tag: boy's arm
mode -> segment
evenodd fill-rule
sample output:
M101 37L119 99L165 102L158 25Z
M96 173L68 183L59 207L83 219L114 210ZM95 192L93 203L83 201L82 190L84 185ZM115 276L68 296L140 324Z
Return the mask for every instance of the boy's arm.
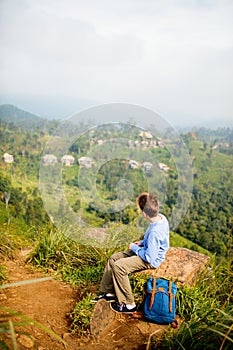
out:
M148 240L148 246L147 248L141 247L135 244L132 244L131 247L129 245L129 249L130 249L143 260L149 263L153 262L157 257L158 256L159 246L159 241L155 235L149 235Z
M141 241L137 241L133 243L130 243L128 247L128 249L132 250L132 247L135 246L134 250L135 249L137 249L137 247L142 247L144 245L144 241L143 240Z
M142 241L137 241L133 243L137 245L139 246L143 246L144 244L144 240L140 240Z

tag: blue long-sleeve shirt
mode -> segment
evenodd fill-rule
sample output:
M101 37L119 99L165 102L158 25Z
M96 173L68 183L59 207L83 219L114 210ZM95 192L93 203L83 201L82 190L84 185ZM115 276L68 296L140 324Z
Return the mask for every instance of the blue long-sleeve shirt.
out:
M147 262L156 268L164 261L166 253L169 247L169 225L167 220L165 216L161 214L159 214L162 218L162 220L154 223L150 223L145 233L144 238L140 243L140 246L133 244L131 250L143 260Z

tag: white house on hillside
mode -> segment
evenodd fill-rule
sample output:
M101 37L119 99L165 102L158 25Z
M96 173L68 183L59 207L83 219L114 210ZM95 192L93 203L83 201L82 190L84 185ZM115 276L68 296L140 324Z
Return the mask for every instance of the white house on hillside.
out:
M64 155L61 159L61 163L64 165L68 166L72 166L74 164L75 158L71 155Z
M56 156L52 154L48 154L44 156L43 159L43 163L47 165L53 165L57 163L58 161Z
M91 158L87 157L82 157L78 159L78 164L79 162L80 167L91 168L92 166L93 160Z
M13 155L6 153L3 155L3 159L5 163L10 163L14 162L14 158Z
M144 131L142 131L139 135L141 138L152 139L153 137L153 136L150 132Z
M140 167L140 164L136 161L134 160L130 160L129 163L129 167L133 169L136 169Z
M148 171L152 169L153 165L152 163L148 162L144 162L142 165L142 169L146 171Z
M168 171L172 169L167 165L163 163L159 163L159 166L160 170L164 171Z

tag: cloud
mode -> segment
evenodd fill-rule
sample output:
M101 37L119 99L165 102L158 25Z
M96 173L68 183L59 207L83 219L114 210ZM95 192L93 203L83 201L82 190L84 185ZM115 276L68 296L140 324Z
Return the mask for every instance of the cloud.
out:
M52 0L50 1L2 0L1 5L1 36L0 40L1 52L1 91L7 96L39 96L51 97L54 101L56 96L66 101L65 97L96 101L100 103L116 101L134 103L158 109L166 114L179 116L192 115L215 117L221 114L230 119L232 115L232 97L233 28L232 24L233 2L225 0L179 0L173 1L139 0L99 1Z
M143 41L131 35L107 34L103 35L98 33L95 27L87 21L82 21L78 19L67 18L63 18L44 12L33 12L29 10L13 13L10 17L5 19L6 23L2 31L1 42L2 46L12 52L26 55L34 60L51 61L58 63L68 64L73 63L88 66L112 66L131 63L133 61L139 61L142 55L143 49Z

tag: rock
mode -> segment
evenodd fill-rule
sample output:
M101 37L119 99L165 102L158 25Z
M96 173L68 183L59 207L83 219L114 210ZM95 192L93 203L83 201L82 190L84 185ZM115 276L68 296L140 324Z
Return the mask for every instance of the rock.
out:
M24 335L20 335L18 339L18 342L26 348L29 349L34 347L34 339L31 337Z
M156 269L143 270L137 273L143 274L147 274L160 278L172 279L178 282L178 286L179 285L185 284L190 286L194 285L198 277L204 270L210 261L210 257L198 252L190 250L186 248L174 247L170 247L167 253L165 261Z
M0 291L0 300L7 300L7 297L5 293L1 293Z
M94 309L90 322L90 331L92 335L97 336L114 320L116 313L110 309L109 303L102 299L98 301Z

